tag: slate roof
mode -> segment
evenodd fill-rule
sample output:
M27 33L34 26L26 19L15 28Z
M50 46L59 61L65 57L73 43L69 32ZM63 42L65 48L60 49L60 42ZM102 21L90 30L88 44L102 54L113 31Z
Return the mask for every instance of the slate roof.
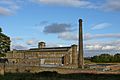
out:
M45 52L50 51L48 52L55 51L67 51L72 47L49 47L47 48L33 48L28 50L32 51L36 51Z

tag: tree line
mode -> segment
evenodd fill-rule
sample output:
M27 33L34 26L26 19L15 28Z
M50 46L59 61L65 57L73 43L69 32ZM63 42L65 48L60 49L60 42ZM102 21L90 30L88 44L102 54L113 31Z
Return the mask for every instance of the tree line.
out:
M113 62L111 63L118 62L120 63L120 53L118 53L114 55L107 54L103 54L96 56L91 57L90 61L91 59L91 62L104 63L109 63Z

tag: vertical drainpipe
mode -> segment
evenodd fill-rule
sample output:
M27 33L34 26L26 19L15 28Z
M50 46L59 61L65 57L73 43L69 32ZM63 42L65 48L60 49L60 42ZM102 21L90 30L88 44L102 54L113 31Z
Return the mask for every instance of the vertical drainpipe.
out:
M79 19L79 45L78 43L79 47L78 58L78 67L84 69L84 63L83 50L83 39L82 26L82 19Z

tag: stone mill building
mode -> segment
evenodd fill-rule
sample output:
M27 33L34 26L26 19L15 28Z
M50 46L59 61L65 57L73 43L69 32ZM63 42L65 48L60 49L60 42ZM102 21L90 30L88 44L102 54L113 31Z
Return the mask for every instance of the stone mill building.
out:
M83 48L82 33L82 21L80 18L79 23L79 47L78 51L79 50L78 52L77 49L78 46L74 44L70 46L66 47L46 47L46 43L44 42L39 42L38 44L38 48L35 48L27 50L16 50L10 51L7 53L6 54L7 59L8 57L9 64L13 64L21 66L21 65L24 66L32 66L47 67L53 67L68 68L76 68L80 67L82 68L84 64L83 63L84 59L83 61Z
M13 64L24 65L29 66L27 65L34 66L49 67L60 67L73 68L77 68L78 66L78 60L77 49L77 45L73 45L68 47L54 47L48 48L46 47L44 42L40 42L38 48L35 48L27 50L19 50L9 51L11 52L7 53L7 57L9 61L9 63Z

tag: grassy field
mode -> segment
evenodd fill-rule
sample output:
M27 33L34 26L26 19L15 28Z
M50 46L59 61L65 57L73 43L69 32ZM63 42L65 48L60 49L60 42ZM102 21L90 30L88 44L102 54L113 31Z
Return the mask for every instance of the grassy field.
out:
M113 75L109 74L111 75L103 74L105 75L101 74L103 75L97 74L77 74L79 73L75 74L59 74L56 72L43 72L39 73L33 73L35 74L31 73L6 73L3 77L1 74L0 79L1 80L120 80L120 75L115 75L111 74Z

